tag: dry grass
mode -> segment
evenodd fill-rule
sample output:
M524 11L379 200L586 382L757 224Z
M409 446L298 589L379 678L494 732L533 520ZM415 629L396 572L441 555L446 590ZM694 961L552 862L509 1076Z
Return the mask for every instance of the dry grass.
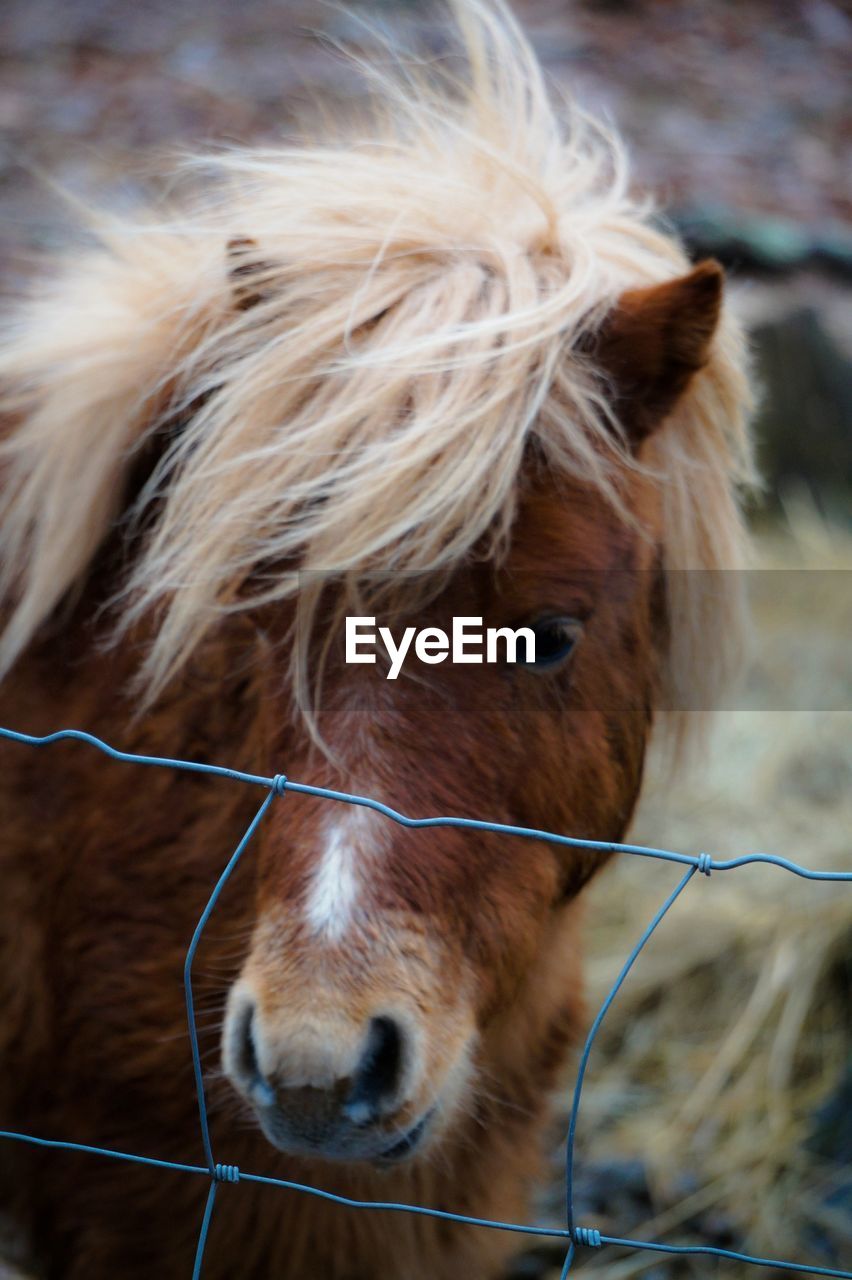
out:
M852 885L809 882L770 866L754 866L695 880L667 918L618 997L594 1051L583 1102L580 1157L597 1163L637 1158L645 1164L652 1208L628 1222L614 1220L624 1207L615 1195L612 1221L593 1223L604 1230L675 1241L729 1232L737 1249L833 1265L813 1252L827 1240L849 1258L852 1223L828 1203L832 1185L850 1180L850 1170L807 1149L816 1111L839 1087L852 1044L852 1003L849 982L852 941ZM813 868L852 871L852 654L852 578L842 585L837 574L755 576L756 663L739 708L720 713L707 763L686 780L650 782L633 833L638 842L724 857L756 850L781 854ZM635 938L677 878L676 869L642 859L624 858L594 886L588 906L588 981L591 1009L601 1001ZM852 569L852 537L827 529L808 511L792 509L787 533L769 532L760 537L760 563L769 569ZM662 1265L652 1254L624 1258L607 1251L580 1258L587 1268L620 1279ZM761 1274L742 1264L697 1260L664 1274L750 1276ZM793 699L799 707L832 705L836 710L789 709Z

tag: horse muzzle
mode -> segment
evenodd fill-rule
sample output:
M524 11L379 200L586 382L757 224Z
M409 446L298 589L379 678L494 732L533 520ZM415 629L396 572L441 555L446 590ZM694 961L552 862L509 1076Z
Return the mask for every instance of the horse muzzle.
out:
M223 1039L224 1070L237 1090L251 1104L262 1132L274 1146L289 1154L340 1161L395 1162L413 1157L427 1141L438 1110L436 1102L421 1104L414 1096L416 1037L401 1017L382 1012L367 1019L364 1025L317 1016L284 1023L265 1017L249 985L242 981L231 991Z

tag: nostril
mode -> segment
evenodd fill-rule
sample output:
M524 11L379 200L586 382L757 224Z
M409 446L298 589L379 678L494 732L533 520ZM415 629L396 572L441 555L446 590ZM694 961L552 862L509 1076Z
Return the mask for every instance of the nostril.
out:
M392 1018L382 1016L371 1020L365 1048L355 1074L345 1108L346 1115L354 1124L367 1124L376 1119L397 1091L403 1064L403 1037L400 1028Z
M248 1088L257 1103L264 1106L272 1106L276 1100L274 1092L262 1073L258 1060L255 1033L256 1021L254 1004L248 1000L239 1012L234 1026L232 1044L236 1072Z
M259 1072L256 1050L254 1040L252 1026L254 1018L254 1006L248 1002L240 1010L234 1032L235 1063L239 1073L249 1079Z

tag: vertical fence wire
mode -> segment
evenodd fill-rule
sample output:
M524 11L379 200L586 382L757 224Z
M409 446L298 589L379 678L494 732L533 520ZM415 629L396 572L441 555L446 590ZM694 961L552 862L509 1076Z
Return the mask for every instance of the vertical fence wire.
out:
M238 844L215 885L196 926L185 957L183 979L191 1053L200 1120L202 1142L209 1172L213 1176L215 1167L208 1123L206 1100L196 1022L192 978L192 966L202 935L221 893L275 796L274 788L267 795ZM210 1192L216 1189L214 1184Z
M779 856L757 852L722 861L706 853L691 855L650 847L580 839L547 831L458 817L411 818L372 798L299 783L279 774L270 778L203 763L122 752L93 735L77 730L62 730L40 737L0 727L0 738L37 748L68 739L91 745L118 761L187 771L264 787L267 793L216 882L199 919L186 952L183 977L189 1037L205 1165L192 1165L0 1128L0 1138L56 1150L69 1150L209 1178L209 1185L195 1251L192 1280L201 1280L204 1259L220 1183L248 1182L296 1191L351 1210L417 1215L465 1225L566 1241L568 1247L560 1279L565 1280L573 1266L578 1248L599 1249L605 1246L666 1255L715 1257L788 1272L852 1280L852 1271L755 1256L714 1246L668 1244L605 1235L593 1227L576 1226L574 1219L574 1150L582 1090L593 1044L604 1018L646 944L697 872L725 871L757 863L773 865L808 880L852 882L852 872L816 871ZM236 1166L216 1162L211 1141L192 987L192 965L204 930L224 888L274 800L288 790L336 802L370 808L402 826L417 829L446 826L518 836L576 848L620 853L679 864L688 868L639 937L590 1027L580 1058L573 1096L566 1146L566 1227L561 1229L486 1219L395 1201L361 1201L334 1194L306 1184L245 1172Z

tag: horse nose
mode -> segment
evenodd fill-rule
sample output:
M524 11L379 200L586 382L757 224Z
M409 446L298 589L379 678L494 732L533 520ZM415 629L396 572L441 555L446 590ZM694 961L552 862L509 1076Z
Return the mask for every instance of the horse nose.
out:
M397 1021L386 1014L371 1018L365 1028L308 1026L288 1025L280 1041L265 1028L253 1000L244 998L230 1016L225 1051L227 1072L259 1108L275 1108L298 1119L299 1126L321 1120L323 1127L341 1123L356 1127L368 1126L394 1111L399 1104L405 1057L405 1033Z

